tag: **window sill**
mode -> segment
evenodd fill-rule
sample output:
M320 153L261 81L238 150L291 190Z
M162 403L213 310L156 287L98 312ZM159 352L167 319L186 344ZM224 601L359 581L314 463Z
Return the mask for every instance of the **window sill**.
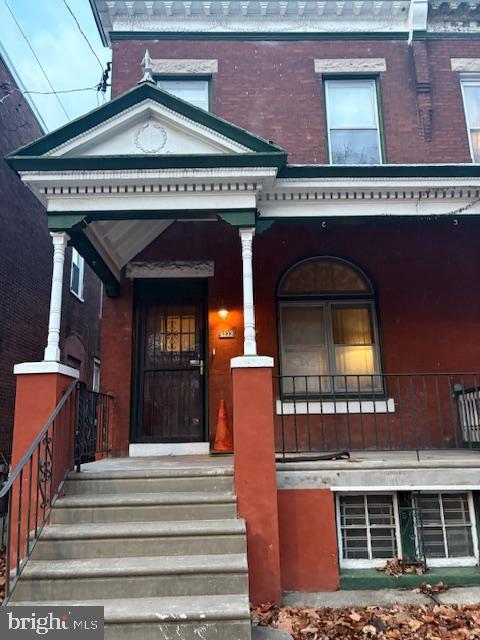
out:
M282 401L277 398L276 405L276 411L277 415L323 415L356 414L376 414L395 413L395 402L393 398L389 398L384 400L352 400L318 401Z
M84 298L74 291L75 290L70 289L70 293L81 302L84 303Z
M439 582L443 582L451 585L467 587L480 585L480 571L478 567L457 567L431 568L424 575L408 574L403 574L399 576L388 576L374 568L364 569L348 569L342 568L340 574L340 589L350 590L369 589L382 589L387 588L400 589L404 588L411 589L427 581L432 584Z

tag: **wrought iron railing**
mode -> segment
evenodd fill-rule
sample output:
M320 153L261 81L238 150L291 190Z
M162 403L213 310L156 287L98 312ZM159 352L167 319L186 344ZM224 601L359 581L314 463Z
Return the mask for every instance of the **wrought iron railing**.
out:
M282 456L351 450L408 450L473 448L480 445L480 373L441 373L407 374L275 376L276 447Z
M78 383L77 398L77 410L75 432L75 466L80 472L81 464L95 460L97 456L109 454L109 436L108 427L110 419L112 395L87 390L85 383Z
M6 581L3 605L7 603L24 567L49 519L52 508L61 493L66 474L76 466L80 470L80 464L108 452L108 423L110 411L110 396L87 391L83 383L73 382L66 391L56 408L28 450L0 489L0 504L3 500L8 506L6 521ZM99 449L94 449L98 443Z

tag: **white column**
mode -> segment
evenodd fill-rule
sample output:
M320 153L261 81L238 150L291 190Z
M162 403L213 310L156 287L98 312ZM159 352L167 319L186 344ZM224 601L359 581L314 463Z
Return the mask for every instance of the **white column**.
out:
M53 260L53 269L51 290L50 311L49 316L48 339L44 354L44 361L60 362L60 349L59 345L60 337L61 315L63 280L65 252L69 238L68 234L61 232L55 232L51 234L54 249Z
M243 304L244 326L244 355L253 356L257 354L255 322L254 300L253 293L253 244L254 228L241 228L239 232L241 240L242 250L243 272Z

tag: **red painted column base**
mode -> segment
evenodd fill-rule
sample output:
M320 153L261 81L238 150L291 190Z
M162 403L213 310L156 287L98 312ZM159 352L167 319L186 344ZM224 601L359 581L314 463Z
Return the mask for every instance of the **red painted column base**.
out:
M269 358L245 357L232 359L233 391L234 467L235 483L239 514L246 520L247 530L247 546L249 570L250 601L254 604L269 602L280 603L282 594L280 568L277 491L275 460L272 372L273 361ZM263 363L256 367L254 361Z

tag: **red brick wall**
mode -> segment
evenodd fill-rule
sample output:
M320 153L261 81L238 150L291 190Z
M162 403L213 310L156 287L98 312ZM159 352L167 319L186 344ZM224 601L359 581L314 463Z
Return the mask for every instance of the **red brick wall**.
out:
M401 41L151 41L132 40L113 42L113 60L112 95L117 95L135 86L141 76L140 62L147 46L153 58L214 58L219 60L219 69L212 82L212 112L288 149L290 163L326 163L323 98L319 75L314 73L314 58L379 57L386 59L387 71L380 76L387 159L389 163L470 162L470 156L458 76L451 71L450 57L480 57L480 41L433 41L426 44L426 53L418 63L417 69L423 82L430 75L433 108L431 142L425 142L419 131L415 76L408 45Z
M275 226L263 235L256 236L254 244L254 270L258 349L260 354L273 356L277 365L276 287L280 276L288 266L307 256L324 254L344 257L363 267L373 280L377 290L378 314L385 373L440 372L464 372L480 370L480 298L476 294L480 273L477 238L469 224L433 223L391 223L380 224L313 226ZM226 399L230 420L232 420L230 358L243 352L240 242L236 229L220 223L176 223L138 256L139 260L181 260L210 259L215 261L215 277L210 279L208 289L209 323L209 383L210 429L214 432L220 399ZM114 330L104 325L104 384L107 350L110 354L113 381L104 388L125 397L129 392L131 366L128 347L132 338L131 324L125 327L121 335L122 348L119 347L119 326ZM120 299L106 301L105 324L107 312L115 324L131 302ZM217 331L227 327L235 328L236 336L234 340L219 340ZM227 321L219 321L217 311L222 303L231 311Z

